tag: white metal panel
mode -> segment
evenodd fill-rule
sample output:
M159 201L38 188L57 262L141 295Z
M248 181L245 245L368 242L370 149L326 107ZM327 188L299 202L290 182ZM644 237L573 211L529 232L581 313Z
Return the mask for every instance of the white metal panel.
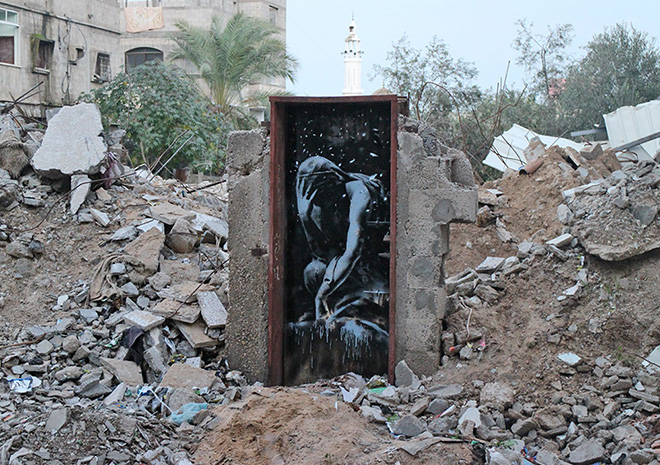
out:
M510 129L494 139L491 149L483 163L502 172L507 168L517 170L526 164L524 153L524 149L528 146L531 139L538 136L542 143L547 146L572 147L579 152L585 145L562 138L537 134L530 130L519 125L515 124Z
M611 147L616 147L642 138L649 135L660 131L660 100L654 100L634 106L628 106L622 107L608 114L603 115L607 130L609 143ZM640 159L652 159L660 148L660 139L656 139L630 149L630 150L638 155Z

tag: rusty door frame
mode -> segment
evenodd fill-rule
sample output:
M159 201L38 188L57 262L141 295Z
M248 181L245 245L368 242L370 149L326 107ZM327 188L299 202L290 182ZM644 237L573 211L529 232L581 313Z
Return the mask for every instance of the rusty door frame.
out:
M390 103L390 257L389 284L390 291L389 320L388 375L390 382L394 382L396 310L396 281L397 167L397 138L399 103L396 95L375 95L373 96L327 97L286 97L274 96L270 97L271 108L270 173L268 304L268 385L279 385L283 384L283 355L285 315L284 308L284 258L287 224L285 202L285 152L287 123L286 118L287 111L291 105L307 104L380 103Z

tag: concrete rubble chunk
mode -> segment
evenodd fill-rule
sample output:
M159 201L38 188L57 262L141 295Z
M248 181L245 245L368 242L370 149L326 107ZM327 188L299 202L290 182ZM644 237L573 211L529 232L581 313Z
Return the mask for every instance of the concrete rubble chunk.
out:
M500 411L509 407L513 404L514 398L514 392L512 388L509 384L498 382L486 383L480 393L480 403L488 405L489 404L500 410Z
M101 364L117 378L121 382L132 387L144 384L140 367L135 362L101 357Z
M123 227L119 229L111 236L110 241L116 241L133 240L137 237L139 233L138 229L135 226L129 225Z
M567 352L569 353L563 353L559 355L558 354L558 359L570 366L574 366L578 364L583 359L577 355L573 353Z
M53 434L57 433L66 423L68 418L68 409L64 408L56 409L52 411L47 421L45 426L45 430Z
M380 408L376 407L364 406L364 405L360 407L360 411L365 418L370 422L384 424L387 420L383 414Z
M152 313L162 316L166 318L190 324L195 322L199 318L200 312L199 306L192 304L182 304L182 303L172 299L164 299L158 303L155 307L151 309Z
M189 324L180 322L176 322L176 326L191 346L195 348L214 347L220 344L219 340L209 337L205 332L206 325L200 321L195 322L197 323Z
M96 209L92 208L91 207L90 212L93 218L97 223L103 227L107 227L110 223L111 221L109 215Z
M107 160L107 148L101 136L103 129L100 112L94 104L88 103L81 103L74 106L65 106L49 122L42 144L35 154L31 161L33 168L40 175L52 178L58 178L75 174L85 174L90 175L99 173L106 164Z
M147 331L158 326L159 326L165 322L165 318L159 315L157 315L148 311L136 310L131 312L124 315L124 321L129 325L138 327L144 331Z
M224 327L227 322L227 311L215 292L197 292L197 300L201 311L201 315L209 329Z
M497 257L488 257L479 265L475 269L477 273L491 273L496 271L500 269L503 264L504 264L505 258Z
M152 228L127 245L124 249L125 253L137 259L142 264L144 271L154 275L158 270L160 253L165 241L165 235L156 228Z
M91 180L87 175L84 174L80 175L71 175L70 212L72 214L76 214L86 199L91 187Z
M575 465L588 465L593 464L603 459L605 451L599 442L594 439L589 439L583 443L570 453L568 458L569 462Z
M159 384L160 387L167 387L191 390L194 388L198 388L202 389L211 387L216 378L214 372L195 367L182 363L176 363L171 365L167 372Z
M566 233L547 241L546 244L561 248L566 246L570 244L573 239L573 237L570 233Z
M146 212L147 216L159 221L170 226L174 225L178 219L183 219L187 221L192 221L196 217L195 213L191 212L169 202L164 202L152 207L149 207Z
M418 389L420 385L420 381L417 375L410 368L405 360L401 360L395 367L395 383L397 387L410 387L413 389Z
M213 291L213 286L205 284L200 286L199 283L192 281L183 281L170 286L157 293L158 296L163 299L172 299L180 302L191 303L196 301L199 292Z
M392 432L394 435L408 437L413 437L417 436L426 431L426 423L422 420L418 418L413 415L406 415L392 425Z
M121 401L124 397L124 395L127 389L127 385L123 382L118 385L115 388L103 401L105 405L109 406Z
M445 399L449 399L457 397L461 395L463 391L463 387L459 384L452 384L448 385L439 385L433 386L428 389L428 393L432 396L438 398Z

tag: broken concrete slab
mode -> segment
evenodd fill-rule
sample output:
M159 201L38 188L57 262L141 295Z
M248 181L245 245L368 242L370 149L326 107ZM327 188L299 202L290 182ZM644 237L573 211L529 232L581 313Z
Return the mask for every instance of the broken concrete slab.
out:
M199 318L201 310L198 305L182 304L181 302L171 299L164 299L157 304L151 311L153 313L169 319L191 324L195 322Z
M590 439L585 441L579 446L571 452L568 458L569 462L576 465L586 465L595 463L603 459L605 451L600 443L595 439Z
M166 245L176 253L189 253L193 251L198 238L197 233L189 222L182 218L176 219L176 221L170 232L166 238Z
M213 286L205 284L201 284L193 281L185 281L170 286L157 293L158 296L163 299L171 299L179 301L179 302L192 303L196 301L199 292L211 291L213 290Z
M496 271L500 269L503 264L504 264L505 258L497 257L488 257L479 265L475 269L477 273L491 273Z
M200 321L195 322L197 323L189 324L180 322L176 322L176 326L191 346L194 348L214 347L221 344L219 340L211 338L205 333L206 325Z
M101 357L100 359L102 366L112 373L120 382L132 387L144 384L140 367L135 362Z
M104 212L102 212L91 207L90 212L93 218L97 223L103 227L107 227L110 224L111 220L109 216Z
M196 216L191 222L193 228L198 232L204 232L205 230L209 230L218 238L225 241L228 237L228 224L225 220L208 215L196 212L194 212Z
M91 180L87 175L84 174L80 175L71 175L70 212L72 214L76 214L86 199L91 187Z
M192 221L196 217L195 213L191 212L169 202L165 202L152 207L149 207L145 213L148 216L172 227L179 218L183 219L187 221Z
M33 167L38 174L52 178L58 178L75 174L98 174L107 162L107 149L102 137L103 128L101 120L101 115L96 105L89 103L81 103L74 106L65 106L49 122L42 144L31 161Z
M165 318L159 315L157 315L148 311L140 310L136 310L131 312L124 315L124 321L129 325L138 327L144 331L147 331L158 326L159 326L165 322Z
M202 317L209 328L218 328L226 326L228 313L227 311L215 292L197 292L197 298Z
M570 233L566 233L547 241L546 244L549 245L561 248L566 246L570 244L573 239L573 234L572 236Z
M158 230L162 233L166 232L165 231L164 224L161 222L157 220L148 220L137 226L137 229L142 232L146 232L154 228Z
M138 236L139 232L135 226L129 225L130 226L125 226L119 229L110 237L110 241L115 241L134 240Z
M195 367L182 363L176 363L171 365L159 385L161 387L177 388L191 390L194 388L207 389L212 386L216 378L214 372Z
M64 408L56 409L52 411L46 423L45 427L45 431L49 432L53 434L57 433L66 423L68 418L68 409Z
M150 274L155 274L158 270L160 253L165 241L165 235L156 228L152 228L124 247L124 252L138 260L142 265L144 271Z

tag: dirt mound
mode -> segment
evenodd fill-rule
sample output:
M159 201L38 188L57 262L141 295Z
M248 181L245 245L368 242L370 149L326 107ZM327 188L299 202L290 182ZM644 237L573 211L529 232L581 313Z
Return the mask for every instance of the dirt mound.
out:
M474 459L469 446L462 444L448 444L438 443L414 457L398 448L406 442L390 439L385 427L369 423L346 403L338 401L335 396L329 397L303 389L284 389L257 388L245 401L216 408L214 413L222 422L205 436L195 454L195 464L273 464L294 463L298 465L338 464L357 463L366 465L379 463L422 464L472 464Z

